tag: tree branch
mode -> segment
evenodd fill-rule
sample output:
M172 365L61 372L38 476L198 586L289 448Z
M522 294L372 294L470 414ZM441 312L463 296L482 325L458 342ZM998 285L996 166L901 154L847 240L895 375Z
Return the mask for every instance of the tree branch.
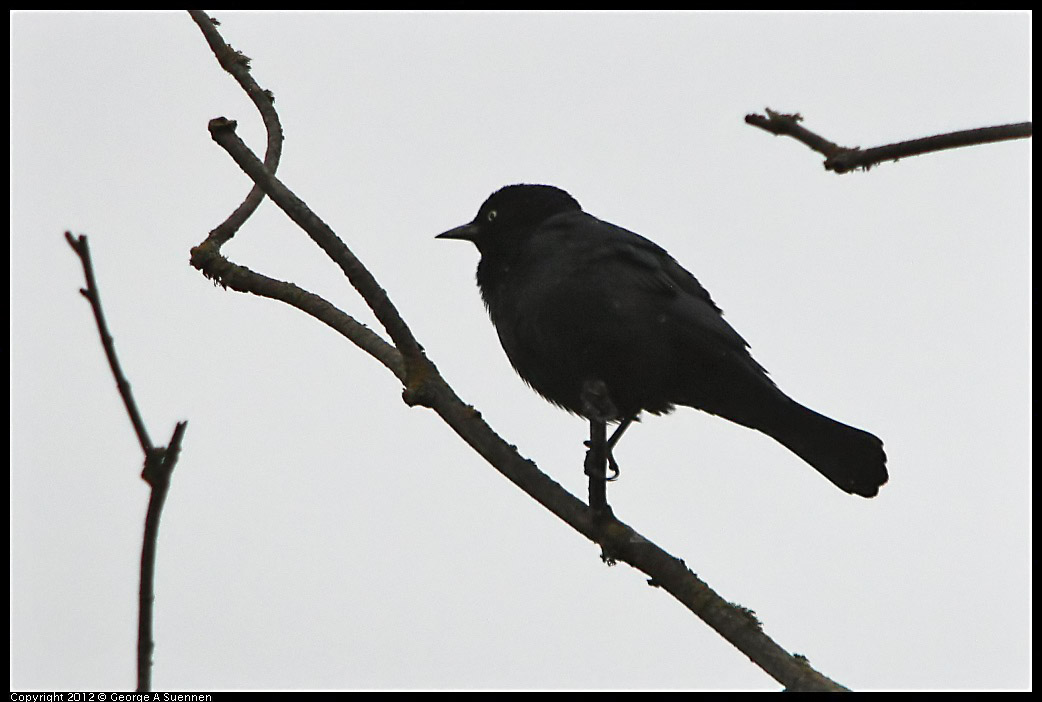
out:
M264 190L255 183L246 198L227 219L212 230L203 242L191 250L190 263L207 277L224 287L285 302L320 320L341 334L389 368L402 382L406 383L406 367L400 352L371 330L318 295L290 283L265 276L230 261L222 254L221 248L240 228L263 200ZM239 84L260 112L267 134L264 171L271 174L276 173L282 153L283 135L280 120L274 106L272 93L260 87L251 74L249 68L250 59L227 44L216 28L216 22L202 11L194 10L189 13L200 29L220 64Z
M236 122L222 118L215 118L209 125L212 138L226 150L245 173L337 264L371 309L390 336L395 346L404 357L408 377L410 361L419 366L427 361L420 346L384 290L336 233L299 198L274 176L235 133Z
M151 690L152 653L154 649L153 622L155 569L159 522L169 489L171 475L180 453L181 445L187 422L183 421L177 423L168 446L149 452L146 456L142 477L152 488L146 515L140 563L138 642L138 671L137 692L145 692Z
M793 137L826 157L824 168L842 174L858 168L866 170L879 163L942 150L1032 136L1032 123L1028 122L958 131L865 149L840 146L799 125L803 118L800 114L784 114L765 108L766 115L750 114L745 117L745 122L774 134Z
M266 130L267 142L264 163L272 173L276 172L280 161L284 138L279 117L273 106L274 96L270 91L262 89L252 77L249 71L250 58L229 46L217 30L215 21L201 10L188 10L189 14L199 27L220 64L238 83L257 108L261 116ZM242 204L221 224L211 231L206 241L208 252L218 253L221 246L228 241L256 209L263 199L263 192L255 184Z
M94 274L86 236L75 237L66 231L65 238L81 260L87 285L81 292L91 305L104 350L121 396L145 456L142 477L152 488L145 521L140 564L137 657L137 691L142 692L151 690L151 656L154 648L153 631L154 578L159 524L162 511L169 489L171 475L177 461L187 422L177 422L169 444L163 447L153 447L130 388L130 384L124 375L115 352L114 341L107 327Z

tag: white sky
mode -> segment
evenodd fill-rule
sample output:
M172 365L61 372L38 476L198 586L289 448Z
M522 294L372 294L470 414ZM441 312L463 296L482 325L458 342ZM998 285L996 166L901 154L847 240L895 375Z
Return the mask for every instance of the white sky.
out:
M806 126L841 144L869 146L951 130L1031 120L1030 14L250 14L219 12L224 38L251 57L256 80L275 93L287 138L279 176L342 236L384 285L444 376L503 436L575 494L586 495L581 463L586 425L537 398L511 371L473 285L476 250L431 237L471 218L488 193L509 182L546 182L565 188L590 212L661 243L701 280L783 390L823 413L873 432L885 441L892 480L873 501L845 495L773 440L687 408L633 427L617 452L624 473L608 494L617 516L685 562L727 599L755 610L772 638L853 689L1028 688L1031 684L1031 142L1019 141L927 155L840 178L804 146L745 125L742 116L765 107L804 114ZM188 265L188 252L241 201L250 184L206 132L209 118L226 115L255 150L264 148L260 120L186 14L12 14L11 21L11 688L118 690L134 686L137 570L147 487L138 477L142 458L107 368L64 229L88 234L110 327L155 443L165 443L177 419L190 421L162 523L156 603L155 689L302 688L620 688L777 689L777 683L628 565L607 569L589 544L486 465L429 410L404 406L396 379L332 331L280 304L216 288ZM234 261L317 292L368 323L372 317L332 264L269 201L224 251Z

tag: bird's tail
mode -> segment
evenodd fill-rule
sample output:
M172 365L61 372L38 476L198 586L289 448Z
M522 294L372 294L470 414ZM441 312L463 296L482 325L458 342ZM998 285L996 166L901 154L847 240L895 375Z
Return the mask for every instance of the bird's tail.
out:
M886 457L881 440L870 433L840 423L788 399L784 410L776 414L766 427L757 427L778 441L796 454L844 491L866 497L873 497L878 493L879 487L887 482Z

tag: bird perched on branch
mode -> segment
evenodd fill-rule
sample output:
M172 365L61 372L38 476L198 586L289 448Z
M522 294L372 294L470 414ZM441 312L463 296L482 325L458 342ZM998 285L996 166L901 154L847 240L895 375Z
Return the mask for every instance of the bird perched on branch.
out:
M603 418L627 426L641 411L662 415L678 405L689 406L759 431L777 440L846 492L872 498L888 478L882 442L872 434L835 421L795 402L779 389L749 353L746 341L725 321L720 310L700 283L662 248L642 236L587 214L569 193L549 185L508 185L489 196L471 222L440 234L437 238L471 240L481 253L476 282L508 358L523 380L549 401L569 411L592 419L584 391L592 385L606 391L610 416Z

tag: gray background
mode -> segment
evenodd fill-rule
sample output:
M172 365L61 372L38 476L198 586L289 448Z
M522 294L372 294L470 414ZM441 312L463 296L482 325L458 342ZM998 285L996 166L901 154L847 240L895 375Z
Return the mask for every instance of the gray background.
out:
M838 178L801 144L744 125L742 117L765 106L804 113L807 126L842 144L862 146L1031 118L1030 14L954 14L249 14L220 12L225 38L251 57L256 79L275 94L287 137L279 176L344 238L384 285L445 377L505 437L571 491L584 496L582 422L544 403L513 375L473 286L475 250L432 235L471 219L487 194L509 182L547 182L566 188L592 213L656 240L699 277L780 385L803 403L884 438L892 478L874 501L845 495L767 437L688 409L633 427L619 451L624 476L608 493L618 516L686 562L726 598L756 611L771 636L836 680L856 688L1025 688L1030 686L1030 220L1031 142L1021 141L928 155ZM635 570L603 566L596 550L488 467L428 410L404 406L396 379L330 330L284 305L217 289L188 265L188 251L242 199L250 184L206 133L207 120L223 114L255 149L264 148L260 120L185 14L15 14L11 15L11 684L13 688L117 690L133 687L138 555L147 488L138 477L141 457L103 357L64 228L89 235L106 310L125 367L157 444L166 441L176 419L191 420L162 526L156 605L155 687L163 688L778 688L771 679ZM224 251L236 262L314 290L368 323L372 318L333 265L268 202Z

